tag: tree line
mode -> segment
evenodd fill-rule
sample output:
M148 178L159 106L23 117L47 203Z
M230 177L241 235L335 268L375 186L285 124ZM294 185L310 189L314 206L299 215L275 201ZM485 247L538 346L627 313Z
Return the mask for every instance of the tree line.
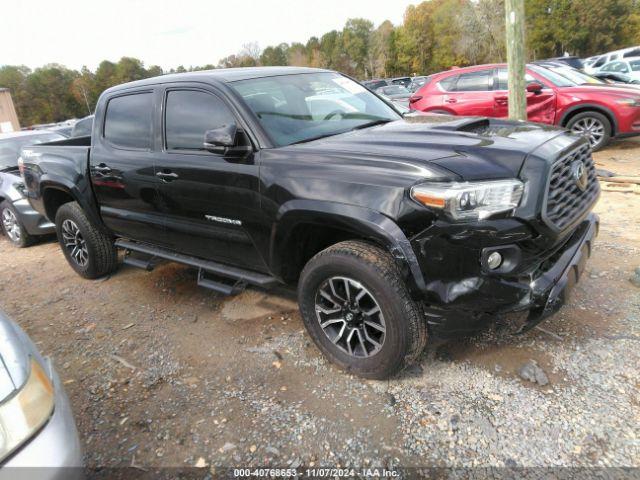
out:
M84 66L79 72L54 63L32 70L24 66L0 66L0 87L9 87L22 125L53 122L86 115L92 111L101 92L112 85L168 73L218 68L281 65L305 66L334 69L361 79L418 74L429 74L453 67L504 61L506 53L504 35L504 0L431 0L407 7L401 25L385 21L377 26L363 18L348 19L341 30L333 30L318 37L313 35L304 43L283 43L262 48L256 43L247 43L241 50L222 59L216 64L186 67L182 66L166 71L156 65L147 67L138 59L123 56L118 62L102 61L94 72ZM640 0L525 0L527 49L528 58L532 60L562 55L568 53L584 57L640 43Z

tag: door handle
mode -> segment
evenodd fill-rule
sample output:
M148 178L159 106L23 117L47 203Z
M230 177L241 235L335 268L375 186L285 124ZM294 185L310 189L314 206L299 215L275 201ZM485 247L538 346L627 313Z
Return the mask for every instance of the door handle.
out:
M444 101L447 103L457 103L457 100L454 98L446 98Z
M508 102L508 97L506 96L496 96L495 98L494 96L495 103L499 105L506 105Z
M169 173L161 172L157 172L156 175L158 177L162 180L166 182L179 178L179 175L173 172Z
M94 167L95 172L96 171L102 173L108 173L112 171L112 169L104 164L100 164Z

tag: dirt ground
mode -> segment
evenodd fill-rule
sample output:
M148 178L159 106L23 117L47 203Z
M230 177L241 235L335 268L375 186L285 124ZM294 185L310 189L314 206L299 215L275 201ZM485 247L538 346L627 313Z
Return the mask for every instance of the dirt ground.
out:
M640 343L640 289L629 281L640 262L640 194L605 190L595 210L601 215L601 227L592 258L568 305L539 329L518 337L491 331L474 338L429 345L417 366L387 382L365 381L341 372L326 362L305 334L293 294L252 289L229 299L196 286L194 271L168 263L149 273L125 266L108 279L84 281L71 270L53 239L19 251L0 239L0 307L21 325L53 361L72 401L89 468L130 466L138 470L182 466L272 466L296 468L330 466L583 467L640 467ZM623 175L640 175L640 141L620 141L595 156L598 167ZM521 378L518 372L527 361L534 359L550 379L545 387Z

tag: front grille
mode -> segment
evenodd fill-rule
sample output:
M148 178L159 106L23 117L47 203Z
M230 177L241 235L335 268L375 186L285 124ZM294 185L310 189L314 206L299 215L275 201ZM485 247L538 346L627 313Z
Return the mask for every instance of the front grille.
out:
M557 229L562 229L571 223L591 206L598 196L599 186L589 145L585 144L564 156L552 166L547 194L546 209L546 216L547 222ZM587 185L584 191L579 188L572 170L572 165L577 161L583 162L587 172Z

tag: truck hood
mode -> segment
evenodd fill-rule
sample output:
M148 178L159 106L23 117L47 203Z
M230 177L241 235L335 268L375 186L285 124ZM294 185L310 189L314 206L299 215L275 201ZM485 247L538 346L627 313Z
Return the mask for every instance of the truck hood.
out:
M434 165L439 170L446 169L459 179L468 181L517 177L527 155L544 143L564 133L561 129L535 124L477 117L457 117L433 114L408 115L403 119L379 126L358 130L288 147L320 154L365 157L388 160L395 159L399 161L416 163L422 166Z

